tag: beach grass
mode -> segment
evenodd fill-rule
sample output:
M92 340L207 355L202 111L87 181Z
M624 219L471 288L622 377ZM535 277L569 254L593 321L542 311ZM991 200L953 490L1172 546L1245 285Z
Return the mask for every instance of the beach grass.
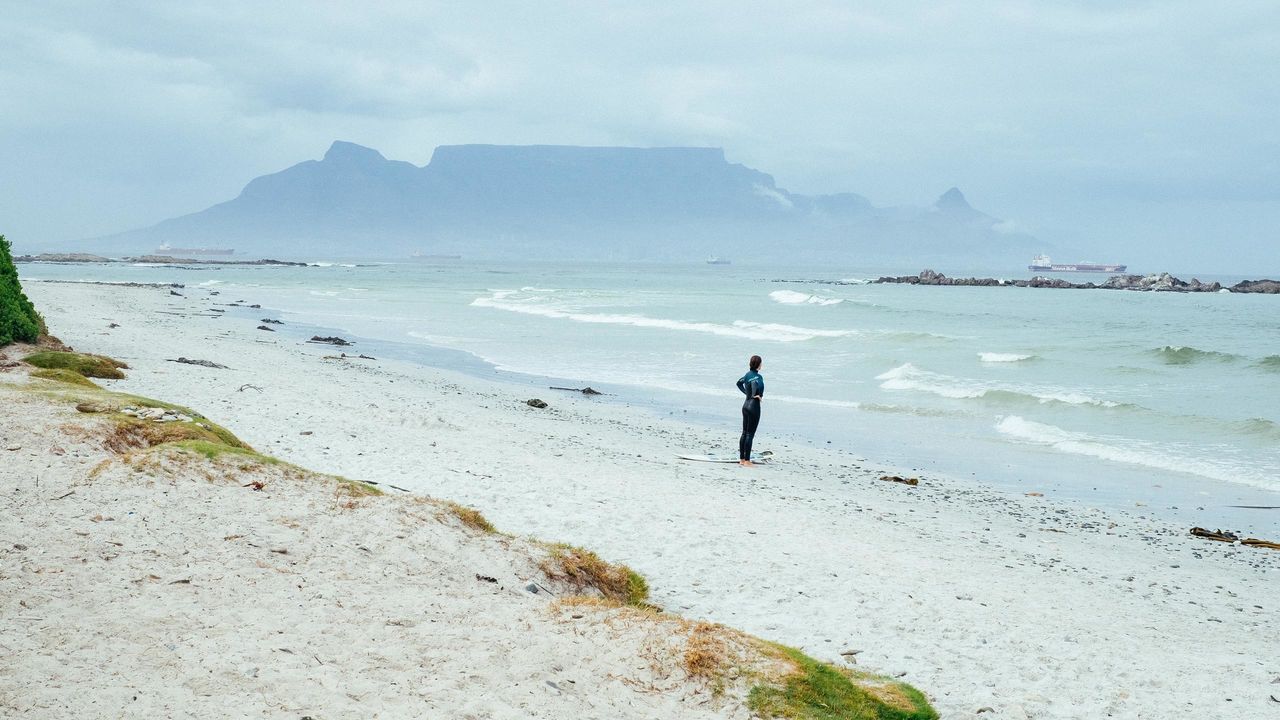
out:
M26 363L42 369L62 369L77 373L85 377L108 379L121 379L125 377L121 369L128 369L127 364L105 356L71 352L55 351L40 351L27 356L23 359Z
M594 552L567 544L559 543L548 545L548 556L540 563L540 568L549 578L566 582L579 591L592 588L600 592L604 597L630 606L643 607L648 606L649 588L646 580L641 575L625 565L617 565L606 562Z
M276 458L264 455L246 447L229 445L220 439L215 441L203 438L170 441L175 447L191 451L203 456L207 459L214 460L229 455L252 460L269 465L277 465L283 462Z
M359 498L379 496L384 495L383 491L376 487L367 483L334 476L327 476L336 480L339 493L351 498ZM274 458L269 459L280 462Z
M762 649L766 654L786 663L792 669L776 682L765 682L752 688L748 697L749 708L763 717L796 720L937 720L938 715L919 691L909 685L841 669L814 659L794 648L761 641Z
M68 369L58 368L41 368L32 372L31 376L37 378L97 389L101 389L101 387L85 376L77 372Z
M134 450L167 444L194 441L204 441L201 447L207 450L216 445L220 445L228 450L242 450L252 452L250 448L226 430L206 422L182 421L159 423L116 413L110 416L112 426L104 440L104 445L114 452L121 454Z
M497 532L495 527L479 510L451 501L445 501L445 508L465 525L487 534L492 534Z
M77 372L63 368L33 370L32 376L61 382L56 386L28 387L26 391L74 405L94 406L96 412L108 415L114 424L119 451L187 440L201 440L250 451L254 450L228 430L188 407L131 394L111 391L101 388ZM120 410L127 407L160 408L190 417L192 421L153 423L122 414Z

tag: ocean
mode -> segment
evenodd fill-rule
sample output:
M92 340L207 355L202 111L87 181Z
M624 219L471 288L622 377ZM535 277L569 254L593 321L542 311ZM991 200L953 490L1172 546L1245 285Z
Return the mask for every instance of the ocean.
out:
M783 437L847 452L852 461L920 474L982 479L1004 492L1046 495L1194 524L1274 535L1280 527L1280 511L1232 507L1280 505L1280 300L1267 296L869 284L877 275L911 273L907 269L787 268L710 265L639 265L443 262L429 263L322 263L308 267L170 267L111 265L22 265L23 279L171 282L220 292L212 301L258 303L263 309L230 308L227 323L278 317L285 339L335 333L357 341L356 351L423 362L530 385L590 386L661 415L725 427L723 444L712 448L672 448L672 452L735 452L741 398L734 385L752 354L763 355L767 392L757 449Z

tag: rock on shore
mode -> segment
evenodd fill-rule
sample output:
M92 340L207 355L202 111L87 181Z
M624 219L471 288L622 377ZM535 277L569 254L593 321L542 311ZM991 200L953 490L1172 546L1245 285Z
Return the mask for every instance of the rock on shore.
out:
M1268 279L1244 281L1225 289L1219 282L1206 283L1195 278L1185 281L1166 272L1146 275L1115 275L1100 283L1089 282L1075 283L1064 279L1037 276L1030 279L1006 280L991 278L952 278L927 268L916 275L891 277L886 275L877 279L875 284L906 284L936 286L998 286L1069 289L1096 289L1171 292L1220 292L1224 290L1235 293L1260 293L1275 294L1280 293L1280 282Z

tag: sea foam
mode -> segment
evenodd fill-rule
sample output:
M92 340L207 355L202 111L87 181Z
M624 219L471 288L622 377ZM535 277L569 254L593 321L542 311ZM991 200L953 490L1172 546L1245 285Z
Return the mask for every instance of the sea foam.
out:
M827 306L839 304L844 300L837 298L824 298L819 296L807 294L790 290L778 290L768 293L771 299L781 304L795 305L808 304Z
M513 299L514 291L494 291L490 297L475 298L470 305L556 319L563 319L581 323L619 325L681 331L698 332L722 336L764 341L789 342L805 341L821 337L841 337L857 333L851 330L821 330L782 324L736 321L729 325L711 322L676 320L633 314L599 313L584 312L558 305Z
M892 390L925 392L952 399L980 399L1024 401L1033 400L1043 404L1053 402L1075 405L1093 405L1103 407L1119 407L1119 403L1097 399L1082 393L1063 389L1005 385L978 380L959 378L923 370L909 362L877 376L881 389Z
M1015 363L1034 359L1035 355L1026 354L987 352L981 352L979 355L980 361L988 363Z
M1218 462L1204 459L1203 455L1189 457L1169 446L1117 438L1099 437L1029 420L1019 416L1013 415L1001 418L994 427L1001 434L1019 441L1048 447L1058 452L1091 457L1109 461L1168 471L1192 474L1221 481L1251 485L1267 489L1276 489L1273 483L1267 476L1247 467L1240 467L1228 462Z

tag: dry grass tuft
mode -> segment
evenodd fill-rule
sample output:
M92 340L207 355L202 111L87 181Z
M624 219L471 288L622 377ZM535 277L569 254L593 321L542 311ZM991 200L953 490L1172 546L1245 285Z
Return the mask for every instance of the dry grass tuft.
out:
M855 680L856 685L883 704L906 713L916 711L916 705L912 698L901 684L885 681L878 681L866 679Z
M477 510L452 501L444 502L445 509L454 516L466 526L488 534L497 533L496 528Z
M690 677L708 680L716 680L722 678L726 671L736 662L729 646L722 634L723 627L707 622L697 622L689 631L681 664L685 671Z
M355 499L379 496L385 494L379 489L366 483L350 480L343 478L337 478L336 493L342 496Z
M101 461L91 468L86 477L91 480L95 479L104 471L111 466L112 460L108 458Z
M605 597L629 605L645 605L649 592L647 583L642 576L624 565L613 565L603 560L593 552L565 544L556 544L549 547L548 555L540 564L540 568L550 579L566 582L578 592L592 588Z

